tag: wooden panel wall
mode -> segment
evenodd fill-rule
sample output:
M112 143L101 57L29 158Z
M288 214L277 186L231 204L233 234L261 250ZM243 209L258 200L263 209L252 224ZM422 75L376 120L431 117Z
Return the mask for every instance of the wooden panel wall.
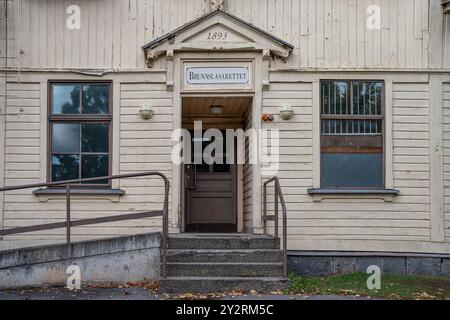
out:
M444 18L444 67L446 68L450 68L450 14L446 14Z
M244 191L243 200L243 224L245 232L251 232L253 225L253 196L254 192L253 187L253 166L249 164L249 149L250 145L248 137L245 142L245 160L246 164L244 164L243 169L243 193ZM244 130L251 130L252 124L252 108L249 108L245 116Z
M172 118L172 96L163 83L137 83L133 77L133 82L119 82L119 89L120 114L113 115L120 127L119 143L113 148L113 153L119 153L118 173L126 173L146 171L161 171L171 179L172 164L170 159ZM40 139L41 133L41 83L22 82L18 92L19 84L9 79L7 97L5 168L5 185L12 185L41 182L47 158L41 155L44 142ZM117 186L126 192L118 203L101 197L85 198L74 196L72 202L72 219L80 219L127 213L162 209L164 194L164 184L160 178L136 178L120 180ZM40 202L40 198L32 194L31 189L6 192L4 202L4 227L8 228L63 221L65 220L65 200L61 197ZM142 233L161 230L161 218L154 218L73 228L72 235L73 241ZM59 242L63 242L65 238L65 229L59 229L5 237L0 243L1 249ZM155 115L151 122L142 120L138 114L139 107L150 100L154 102ZM20 93L20 104L19 110L17 106L17 97Z
M20 67L45 68L61 68L70 69L74 68L95 69L141 69L145 67L143 53L141 46L153 39L160 36L208 11L209 3L203 0L73 0L21 0L22 5L19 12L19 0L14 0L15 4L10 15L21 16L20 24L11 24L9 31L20 28L22 53ZM81 10L81 30L69 30L66 26L66 20L69 15L65 12L69 5L78 5Z
M295 45L294 56L288 63L289 67L348 68L426 68L428 64L428 0L256 0L248 1L230 0L228 8L230 12ZM381 8L381 28L372 30L366 29L366 22L369 15L366 11L370 5L375 5ZM283 67L283 63L278 63L276 67Z
M444 149L444 204L445 234L447 241L450 241L450 83L443 83L443 127Z
M313 160L313 131L312 118L313 100L320 98L312 95L312 83L272 83L270 90L265 92L263 101L264 113L276 113L275 122L263 124L265 128L280 128L280 169L279 174L288 209L288 221L289 247L296 250L369 250L398 251L408 247L412 250L420 250L416 244L429 242L430 237L429 152L429 108L428 83L393 83L393 163L394 188L400 189L401 194L391 202L373 198L350 197L328 198L316 203L306 191L313 185L313 162L318 160ZM288 104L294 107L295 115L293 119L280 125L278 111L281 104Z
M1 16L0 23L0 67L5 67L6 65L6 40L7 36L6 19L3 18L6 16L7 4L7 2L3 1L1 2L0 3L0 18Z
M429 35L429 0L227 0L227 11L293 44L296 48L287 63L277 62L272 67L279 68L427 68L429 64L428 57ZM22 52L20 65L25 68L88 68L111 69L133 69L145 67L141 46L149 41L178 27L209 11L209 1L203 0L47 0L21 0L22 5L19 10L19 0L14 0L10 15L18 16L20 11L20 24L12 19L8 27L15 40L10 43L10 52L17 52L18 26L20 26L20 48ZM81 30L70 30L65 27L67 15L65 11L71 3L81 7ZM368 15L367 9L371 4L381 7L381 29L369 30L366 26ZM11 65L16 62L12 58Z

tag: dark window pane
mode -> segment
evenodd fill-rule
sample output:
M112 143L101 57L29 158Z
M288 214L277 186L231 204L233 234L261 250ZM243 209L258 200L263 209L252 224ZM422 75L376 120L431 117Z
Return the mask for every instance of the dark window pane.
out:
M64 84L59 84L57 85L53 85L52 90L53 94L52 99L52 114L76 114L80 113L80 85Z
M197 173L208 173L210 169L210 166L207 164L197 164L199 165L195 165L195 169Z
M213 164L213 172L218 173L229 173L231 168L230 164L215 164L217 163Z
M381 115L382 88L383 84L380 82L354 82L353 85L353 113L356 115Z
M81 174L82 178L104 177L109 175L109 157L106 155L82 155L82 161ZM95 181L90 183L97 184L106 184L109 182L106 180Z
M329 103L330 105L329 97L330 83L328 82L323 82L322 85L322 104L323 102L322 114L324 114L326 115L330 113Z
M72 123L54 123L52 126L52 153L67 153L74 154L80 152L80 125Z
M383 184L382 154L364 154L322 153L322 171L321 186L330 188L345 187L355 188L360 187L382 188Z
M103 85L94 84L90 85L83 85L83 99L82 114L105 114L109 113L109 85Z
M327 115L334 115L349 114L350 111L347 105L348 93L348 82L322 82L322 114Z
M51 164L52 168L52 181L56 182L57 181L71 180L75 179L79 179L79 155L52 155L52 160Z
M82 152L102 152L106 153L109 152L109 125L105 123L85 123L81 125L82 131Z

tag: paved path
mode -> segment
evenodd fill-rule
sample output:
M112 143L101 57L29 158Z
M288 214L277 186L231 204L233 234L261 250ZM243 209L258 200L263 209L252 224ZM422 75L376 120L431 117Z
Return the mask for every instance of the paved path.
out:
M342 296L316 296L294 295L271 295L249 294L244 295L238 294L228 294L224 295L218 294L213 296L209 295L192 296L188 294L182 295L176 295L156 294L145 288L83 288L77 291L70 291L64 288L51 288L47 289L23 290L8 290L0 291L0 300L157 300L180 299L212 299L225 300L229 299L234 300L367 300L367 298L362 298Z

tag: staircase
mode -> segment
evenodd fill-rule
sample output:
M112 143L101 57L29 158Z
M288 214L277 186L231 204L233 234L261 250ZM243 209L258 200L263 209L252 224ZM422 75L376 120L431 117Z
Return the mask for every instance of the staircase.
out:
M221 234L183 234L179 235L171 235L168 244L167 277L160 281L161 292L172 293L195 292L193 293L222 292L237 290L267 292L281 289L287 280L283 276L283 260L279 239L267 236L240 234L227 235Z

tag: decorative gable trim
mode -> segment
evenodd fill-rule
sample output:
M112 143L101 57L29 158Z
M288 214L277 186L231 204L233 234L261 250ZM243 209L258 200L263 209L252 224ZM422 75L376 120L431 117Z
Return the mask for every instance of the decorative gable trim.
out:
M294 46L258 28L235 16L220 10L216 10L208 13L176 29L171 32L148 43L142 47L145 53L146 62L148 67L152 67L155 60L164 55L169 49L174 52L181 51L258 51L269 50L271 56L276 56L286 60ZM212 34L221 34L221 37L207 38ZM214 32L209 32L212 30L217 30Z
M450 0L442 0L442 4L444 7L444 13L449 14L450 14Z

